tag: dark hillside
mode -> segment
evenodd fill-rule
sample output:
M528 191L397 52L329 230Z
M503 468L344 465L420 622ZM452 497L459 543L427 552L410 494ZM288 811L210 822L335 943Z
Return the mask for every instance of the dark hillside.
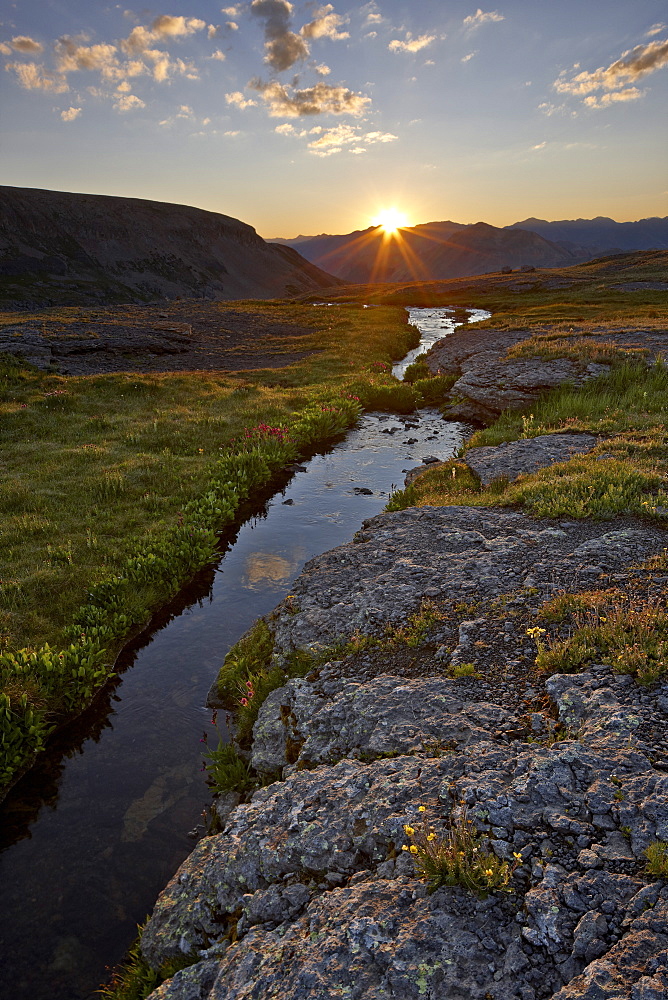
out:
M134 199L6 187L0 188L0 301L5 307L145 301L179 297L227 299L287 297L339 283L311 264L291 248L266 244L252 227L234 218L186 206Z

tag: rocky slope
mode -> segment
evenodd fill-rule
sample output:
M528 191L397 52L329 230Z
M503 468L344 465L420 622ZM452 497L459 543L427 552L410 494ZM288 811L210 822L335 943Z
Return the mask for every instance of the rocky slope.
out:
M0 188L0 300L5 308L37 307L54 304L81 304L101 302L137 302L179 297L230 299L284 297L338 284L337 280L304 259L292 248L266 244L251 227L233 218L190 207L135 199L7 187Z
M412 509L373 517L351 543L312 560L294 586L294 595L269 616L278 661L295 648L319 648L340 638L405 626L426 594L443 613L420 640L399 652L371 646L291 682L267 698L254 729L253 762L260 773L283 776L231 811L221 803L224 832L201 841L161 896L142 940L142 951L152 966L188 952L196 961L152 993L152 1000L320 1000L324 997L487 1000L658 999L668 986L668 891L662 881L645 874L645 850L652 841L668 839L668 684L645 690L600 664L577 676L556 676L545 683L530 668L536 650L525 629L541 602L561 588L577 589L623 579L629 567L664 548L665 532L633 521L606 524L536 521L514 512L449 507ZM458 885L430 893L406 851L404 826L427 817L440 837L463 809L499 859L521 858L508 892L480 899ZM479 677L448 678L447 665L474 661ZM661 587L649 571L644 586Z

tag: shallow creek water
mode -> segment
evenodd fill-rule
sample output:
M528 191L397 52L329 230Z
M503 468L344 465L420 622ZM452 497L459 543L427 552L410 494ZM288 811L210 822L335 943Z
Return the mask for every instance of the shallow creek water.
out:
M363 520L381 512L393 488L402 487L405 471L419 464L424 456L451 457L465 439L466 425L443 421L435 408L408 415L364 414L357 427L328 452L315 455L272 496L247 506L248 518L228 539L218 567L202 572L123 654L117 675L86 715L62 732L34 769L12 791L0 810L0 997L15 1000L86 1000L107 977L105 969L121 959L160 892L202 832L201 815L210 798L201 768L201 733L209 728L210 711L205 708L206 694L227 651L257 618L283 600L307 559L351 539ZM399 378L416 355L455 328L450 314L445 309L410 309L411 321L421 329L422 344L393 369ZM477 310L471 320L489 315Z

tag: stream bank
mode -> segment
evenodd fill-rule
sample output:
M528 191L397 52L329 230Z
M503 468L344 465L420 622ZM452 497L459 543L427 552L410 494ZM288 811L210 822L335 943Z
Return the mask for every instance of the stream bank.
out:
M4 903L0 917L0 942L5 958L2 987L13 1000L83 1000L107 977L106 967L119 962L159 892L203 832L201 815L210 798L201 770L201 734L210 721L205 699L222 657L259 615L268 613L287 594L306 561L326 548L347 541L363 520L381 511L391 491L402 484L405 472L428 455L446 459L459 449L469 428L461 424L445 423L435 409L396 418L388 414L363 414L359 426L333 449L316 455L282 484L282 491L249 511L249 520L229 540L229 547L217 568L204 571L132 647L121 671L81 720L64 731L41 761L10 793L2 807L3 836L0 863ZM451 311L429 309L431 321L425 347L454 328Z

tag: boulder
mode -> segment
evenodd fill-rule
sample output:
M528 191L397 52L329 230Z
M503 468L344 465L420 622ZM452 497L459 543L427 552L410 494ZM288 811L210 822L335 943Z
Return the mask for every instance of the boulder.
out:
M575 454L582 454L594 448L597 443L597 438L590 434L550 434L504 443L497 446L472 448L465 453L464 460L469 467L478 477L485 487L495 480L504 477L509 481L514 481L519 477L560 462L566 461Z

